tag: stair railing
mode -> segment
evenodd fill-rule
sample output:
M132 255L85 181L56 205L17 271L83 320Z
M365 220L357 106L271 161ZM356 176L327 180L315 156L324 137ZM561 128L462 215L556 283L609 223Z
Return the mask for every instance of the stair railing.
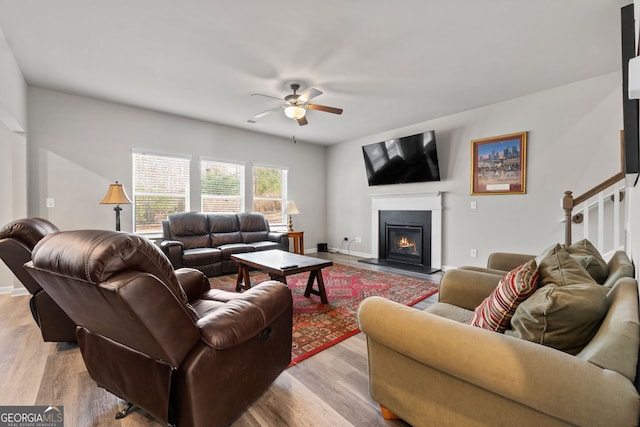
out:
M565 191L562 201L562 207L565 212L565 245L570 246L572 242L572 227L574 223L583 225L583 234L584 238L590 239L590 230L591 226L590 215L592 209L597 208L597 237L595 245L601 253L605 253L605 225L610 225L605 220L605 204L611 199L613 213L607 216L612 227L612 250L616 250L621 247L620 241L621 219L620 203L624 199L625 175L622 171L592 188L581 195L574 198L571 191Z

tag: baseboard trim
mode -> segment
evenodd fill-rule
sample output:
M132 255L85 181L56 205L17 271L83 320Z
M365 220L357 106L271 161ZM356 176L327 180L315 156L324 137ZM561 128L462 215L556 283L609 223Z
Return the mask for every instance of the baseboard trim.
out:
M372 258L371 254L360 252L352 251L340 248L336 248L332 247L328 249L332 252L343 254L351 256L356 256L362 258Z
M11 295L14 296L20 296L29 295L29 293L27 289L23 287L19 288L13 288L11 292Z
M29 293L26 288L22 287L18 288L15 288L11 286L3 286L5 287L0 287L0 294L9 294L12 296L17 296L28 295Z

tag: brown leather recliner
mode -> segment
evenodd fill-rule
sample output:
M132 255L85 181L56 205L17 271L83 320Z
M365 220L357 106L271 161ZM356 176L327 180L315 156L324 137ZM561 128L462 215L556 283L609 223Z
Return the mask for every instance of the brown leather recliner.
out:
M260 284L241 294L211 289L205 274L193 269L174 270L159 248L145 238L133 234L93 230L59 232L43 238L34 249L32 262L25 265L28 271L77 324L78 343L89 374L102 387L163 421L183 426L227 426L262 394L290 362L292 337L292 297L289 289L279 282L271 281ZM126 407L116 418L126 415Z
M0 257L22 284L32 295L29 303L32 314L45 342L76 342L75 324L30 275L24 268L24 264L31 260L32 248L45 236L59 231L57 227L46 219L38 218L25 218L16 220L3 226L0 230Z

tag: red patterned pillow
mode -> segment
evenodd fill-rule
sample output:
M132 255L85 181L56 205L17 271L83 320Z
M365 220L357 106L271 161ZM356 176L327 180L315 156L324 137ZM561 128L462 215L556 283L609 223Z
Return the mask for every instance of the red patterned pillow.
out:
M507 273L500 281L496 288L474 311L474 315L470 322L470 325L502 333L510 326L511 319L518 305L534 292L536 289L538 277L538 268L534 259L522 265Z

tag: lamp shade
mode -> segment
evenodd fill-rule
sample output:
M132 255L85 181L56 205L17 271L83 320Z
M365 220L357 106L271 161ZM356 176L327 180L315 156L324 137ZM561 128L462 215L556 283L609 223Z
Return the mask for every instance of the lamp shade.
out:
M287 201L286 205L285 206L284 213L288 215L292 215L299 214L300 212L297 207L294 201Z
M292 119L300 119L305 116L305 109L302 107L295 105L291 105L287 107L286 107L284 111L286 116Z
M118 184L117 180L115 184L110 184L109 188L106 195L100 203L101 204L131 204L132 202L128 197L124 189L122 184Z

